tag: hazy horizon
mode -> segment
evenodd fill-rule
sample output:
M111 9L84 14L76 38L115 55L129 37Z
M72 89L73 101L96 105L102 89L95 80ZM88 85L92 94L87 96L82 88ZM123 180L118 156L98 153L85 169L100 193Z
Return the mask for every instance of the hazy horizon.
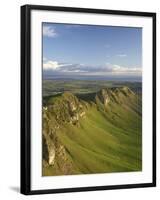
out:
M98 81L98 80L111 81L116 81L127 82L125 81L130 82L142 82L142 76L87 76L81 75L77 76L67 75L57 75L43 74L43 80L82 80L95 81L93 80Z

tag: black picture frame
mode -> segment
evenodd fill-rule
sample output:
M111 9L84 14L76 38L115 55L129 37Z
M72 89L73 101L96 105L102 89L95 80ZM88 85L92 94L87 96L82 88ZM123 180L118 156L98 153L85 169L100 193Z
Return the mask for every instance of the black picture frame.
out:
M41 194L57 193L74 192L100 190L122 189L129 188L152 187L156 186L156 13L142 12L131 11L111 10L97 9L83 8L61 7L54 6L32 5L25 5L21 7L21 184L21 190L20 188L21 193L26 195ZM152 135L153 139L153 145L152 154L153 158L152 165L153 170L152 183L129 184L123 185L101 186L90 187L68 188L55 189L43 190L31 190L31 116L31 56L31 11L34 10L57 11L87 13L98 14L96 13L105 14L129 16L134 16L151 17L153 21L152 34L153 32L153 53L152 51L153 61L152 65L153 69L153 75L152 73L153 79L153 131Z

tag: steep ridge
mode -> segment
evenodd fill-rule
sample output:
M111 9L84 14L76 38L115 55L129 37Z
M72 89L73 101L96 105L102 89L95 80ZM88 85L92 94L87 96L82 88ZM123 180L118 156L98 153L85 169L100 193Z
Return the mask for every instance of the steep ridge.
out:
M141 99L131 90L127 87L121 88L109 88L103 89L96 93L95 96L94 101L85 101L69 92L65 92L60 95L48 98L43 107L43 176L52 175L76 174L89 173L121 172L126 171L136 171L141 170L141 164L142 160L141 151L141 122L142 118L141 113Z

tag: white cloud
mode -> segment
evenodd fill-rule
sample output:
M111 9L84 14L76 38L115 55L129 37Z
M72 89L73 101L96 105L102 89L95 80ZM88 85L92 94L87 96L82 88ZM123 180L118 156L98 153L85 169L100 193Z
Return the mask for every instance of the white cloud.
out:
M43 36L50 37L52 37L53 38L57 36L57 33L53 27L49 26L43 26Z
M127 55L125 54L118 54L115 56L120 57L127 57Z
M43 61L43 69L44 71L62 73L62 74L65 73L75 74L77 73L85 75L106 75L113 74L117 75L121 74L126 75L141 75L142 71L143 70L139 67L126 67L114 64L108 63L107 63L104 65L96 66L98 65L94 65L76 64L64 63L60 63L57 61L50 60L47 60Z
M57 61L48 61L44 63L43 64L43 70L55 70L59 68L59 65Z
M125 67L118 65L113 65L112 68L112 72L115 73L130 73L128 74L132 73L136 73L138 74L142 73L142 69L138 67Z
M45 58L43 61L43 70L48 71L46 70L52 71L56 70L60 70L61 67L62 69L63 67L62 72L63 70L64 68L64 71L66 66L67 68L72 65L74 64L62 63L58 63L58 61L48 60Z

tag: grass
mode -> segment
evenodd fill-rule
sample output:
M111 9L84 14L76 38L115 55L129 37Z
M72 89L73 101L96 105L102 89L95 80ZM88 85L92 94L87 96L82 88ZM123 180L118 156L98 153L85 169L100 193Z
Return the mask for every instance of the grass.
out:
M96 108L91 108L87 114L86 118L80 120L80 127L75 126L66 124L63 128L59 131L58 136L61 142L65 147L67 151L68 155L76 167L73 170L72 174L76 174L83 173L83 174L90 173L97 173L116 172L137 171L141 170L141 161L142 163L141 154L141 134L139 134L138 129L133 130L130 126L131 123L123 129L116 126L107 120ZM52 167L50 174L54 175L53 174Z
M60 139L74 161L79 170L83 173L100 173L107 172L130 171L134 171L141 170L141 136L131 131L125 131L119 128L115 128L115 126L108 122L106 124L106 119L96 109L92 108L85 119L81 120L80 124L80 128L69 126L64 127L63 133L59 134Z
M71 167L68 163L65 167L70 169L66 174L79 174L102 173L121 172L138 171L142 171L142 123L141 96L136 95L132 95L129 97L120 94L117 102L113 100L109 102L105 109L104 106L98 99L95 103L90 104L89 109L87 109L85 117L79 118L79 125L73 125L69 123L64 123L57 132L58 141L64 146L66 153L66 158L67 162L57 157L56 165L43 168L43 175L47 176L56 175L64 175L64 171L60 169L64 162L71 163ZM92 97L87 93L82 95L78 93L77 97L89 102L93 100L94 92ZM54 97L45 97L50 104L53 102L58 102L62 105L60 96L59 94ZM60 109L61 105L57 107Z

